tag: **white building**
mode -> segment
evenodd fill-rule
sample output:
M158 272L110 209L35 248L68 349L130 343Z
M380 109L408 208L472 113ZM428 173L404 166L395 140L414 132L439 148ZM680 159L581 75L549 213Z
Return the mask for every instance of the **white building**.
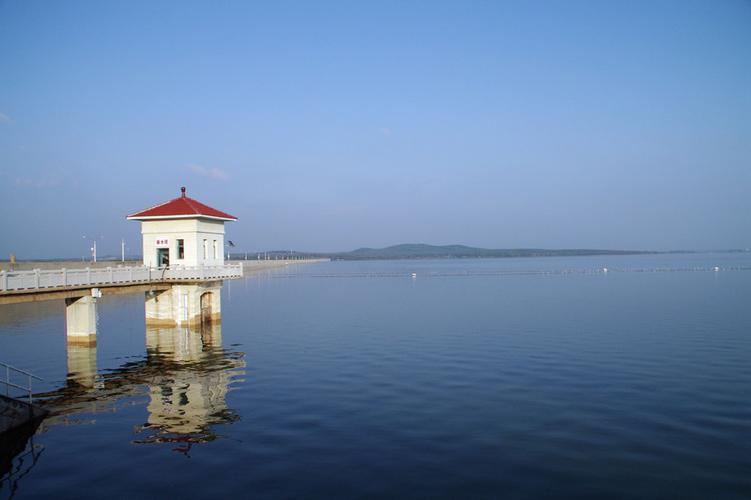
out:
M186 196L186 188L182 187L180 197L142 211L127 216L127 220L137 220L142 222L143 262L145 266L156 267L180 265L189 266L196 266L200 265L213 266L224 264L224 222L235 221L236 217L208 206Z

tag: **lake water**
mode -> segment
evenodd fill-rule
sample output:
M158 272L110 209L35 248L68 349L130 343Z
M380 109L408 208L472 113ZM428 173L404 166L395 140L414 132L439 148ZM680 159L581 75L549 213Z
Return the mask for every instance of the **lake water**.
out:
M225 283L222 292L222 325L204 332L144 327L144 298L140 294L102 298L99 303L98 346L93 350L67 348L62 301L0 307L0 360L43 376L36 390L54 411L0 484L0 498L236 497L274 498L387 497L430 498L751 498L751 253L512 259L336 262L291 267Z

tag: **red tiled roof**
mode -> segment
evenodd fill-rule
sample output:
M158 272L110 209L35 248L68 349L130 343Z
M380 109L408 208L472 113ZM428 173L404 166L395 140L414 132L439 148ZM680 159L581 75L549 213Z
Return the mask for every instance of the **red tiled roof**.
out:
M185 188L182 188L182 195L169 201L142 211L128 215L127 219L135 220L144 219L175 218L203 217L231 221L237 220L237 218L229 214L213 208L206 205L186 196L185 192Z

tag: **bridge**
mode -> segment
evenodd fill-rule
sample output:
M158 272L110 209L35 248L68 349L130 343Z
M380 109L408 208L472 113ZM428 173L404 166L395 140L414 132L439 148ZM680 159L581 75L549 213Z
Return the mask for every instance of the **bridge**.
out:
M169 326L191 326L220 321L220 291L223 280L241 278L244 274L243 263L221 265L175 266L156 268L147 266L46 270L0 272L0 305L14 303L65 299L66 331L68 344L96 345L97 314L96 300L104 294L145 293L145 317L147 325Z
M157 268L143 266L47 270L15 271L0 271L0 304L5 304L87 296L95 288L104 294L132 293L141 288L147 291L168 288L177 283L193 283L240 278L244 275L242 263L213 266L176 266Z

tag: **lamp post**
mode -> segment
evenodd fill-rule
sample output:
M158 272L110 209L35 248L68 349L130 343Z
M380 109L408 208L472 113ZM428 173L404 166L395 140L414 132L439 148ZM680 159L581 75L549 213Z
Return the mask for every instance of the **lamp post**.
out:
M227 261L231 260L230 259L230 248L236 246L234 242L231 240L227 240L226 244L225 242L225 246L227 249Z
M88 238L85 234L81 237L86 240L91 240L92 242L90 247L89 248L92 262L96 263L97 261L97 237ZM98 238L102 239L101 235Z

